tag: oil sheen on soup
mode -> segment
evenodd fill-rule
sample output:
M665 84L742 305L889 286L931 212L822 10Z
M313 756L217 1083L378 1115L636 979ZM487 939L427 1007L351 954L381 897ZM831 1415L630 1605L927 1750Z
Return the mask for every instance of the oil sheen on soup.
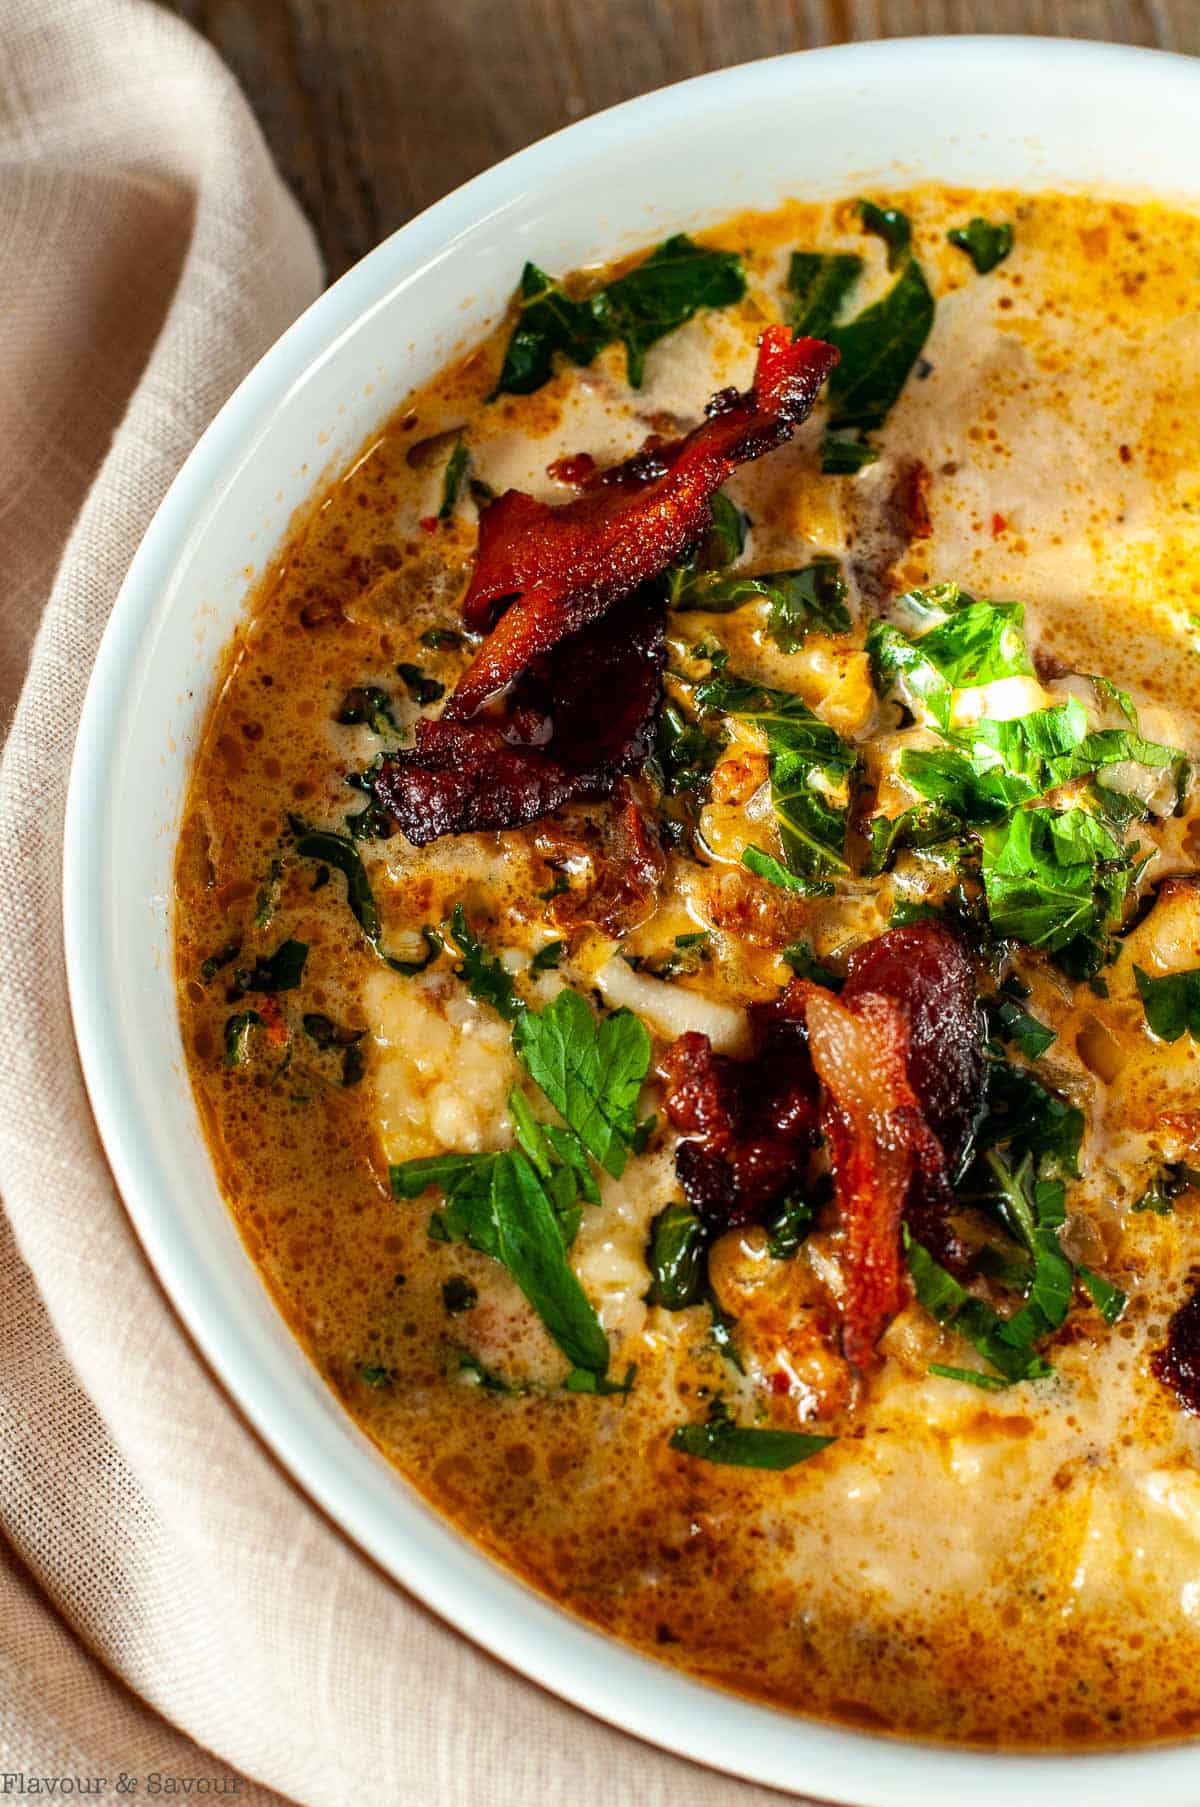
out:
M696 1676L804 1713L955 1742L1109 1744L1189 1734L1200 1712L1200 1091L1200 314L1200 218L1156 204L929 188L749 215L584 274L525 268L507 319L406 404L307 513L264 578L229 655L196 764L177 858L178 989L191 1075L223 1186L247 1247L304 1348L350 1413L409 1480L482 1547L584 1619Z

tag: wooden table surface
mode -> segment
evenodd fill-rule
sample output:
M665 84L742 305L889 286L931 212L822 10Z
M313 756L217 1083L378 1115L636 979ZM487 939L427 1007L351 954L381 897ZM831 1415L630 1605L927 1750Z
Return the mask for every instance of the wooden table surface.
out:
M257 113L280 167L319 233L331 279L411 215L499 158L583 115L663 84L760 56L845 41L926 33L1027 32L1117 41L1200 54L1200 0L165 0L169 6L207 35L237 75Z

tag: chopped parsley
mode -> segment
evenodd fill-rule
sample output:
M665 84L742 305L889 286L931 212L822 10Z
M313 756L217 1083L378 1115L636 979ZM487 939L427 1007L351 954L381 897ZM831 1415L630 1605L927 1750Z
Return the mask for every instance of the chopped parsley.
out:
M1148 1026L1158 1039L1171 1043L1178 1041L1186 1031L1193 1040L1200 1040L1200 968L1153 978L1135 965L1134 976Z

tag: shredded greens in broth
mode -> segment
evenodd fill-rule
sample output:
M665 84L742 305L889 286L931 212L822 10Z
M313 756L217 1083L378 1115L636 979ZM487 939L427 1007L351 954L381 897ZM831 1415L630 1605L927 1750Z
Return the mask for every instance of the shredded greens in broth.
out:
M319 1371L382 1451L469 1536L576 1614L693 1675L796 1711L953 1743L1100 1746L1190 1735L1199 1721L1200 1301L1200 441L1200 219L1153 204L931 188L753 213L583 273L516 261L509 317L406 403L282 548L236 641L197 761L177 857L178 1000L192 1078L217 1167L246 1246Z

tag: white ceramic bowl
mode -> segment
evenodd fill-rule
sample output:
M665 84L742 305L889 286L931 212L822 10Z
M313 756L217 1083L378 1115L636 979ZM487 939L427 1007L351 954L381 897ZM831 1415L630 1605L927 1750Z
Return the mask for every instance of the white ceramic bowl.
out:
M80 1052L104 1145L147 1254L190 1331L243 1410L309 1493L384 1568L465 1632L552 1691L642 1737L745 1777L861 1807L926 1807L930 1801L1058 1806L1068 1790L1095 1806L1141 1799L1192 1807L1200 1791L1200 1755L1186 1746L1108 1756L1017 1756L931 1749L792 1718L696 1684L586 1629L487 1560L417 1498L355 1428L291 1339L244 1251L217 1189L189 1087L175 1010L169 901L181 801L221 651L245 607L247 566L261 569L322 473L337 470L408 391L497 318L526 257L560 271L795 194L836 195L911 180L1200 195L1200 62L1129 49L1050 40L965 38L891 41L795 55L724 71L637 100L575 125L480 176L396 233L323 296L270 351L225 406L180 472L135 558L104 637L82 719L68 801L65 875L67 959Z

